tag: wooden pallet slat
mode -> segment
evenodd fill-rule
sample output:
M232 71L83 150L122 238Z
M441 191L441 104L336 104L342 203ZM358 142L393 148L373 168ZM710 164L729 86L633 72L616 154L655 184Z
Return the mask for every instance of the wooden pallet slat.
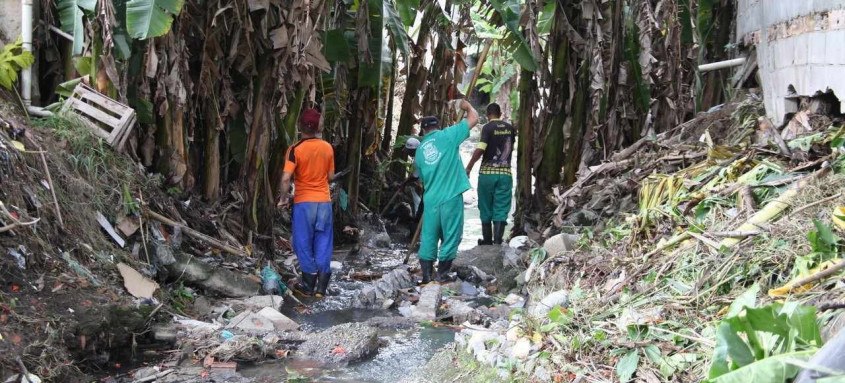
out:
M72 111L80 115L95 135L102 138L118 151L122 151L126 141L137 120L135 111L131 108L104 95L84 84L80 83L74 89L71 96L63 106L63 111Z

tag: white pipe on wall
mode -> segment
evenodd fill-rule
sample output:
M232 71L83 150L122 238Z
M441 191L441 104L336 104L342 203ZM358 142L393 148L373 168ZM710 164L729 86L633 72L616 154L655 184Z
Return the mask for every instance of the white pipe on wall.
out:
M698 67L698 71L703 72L721 69L743 65L746 61L745 57L740 58L722 61L700 65Z
M33 0L21 0L22 4L22 12L21 29L23 50L32 52L33 30ZM28 107L31 105L32 84L32 75L31 66L22 70L21 75L21 95L25 106Z

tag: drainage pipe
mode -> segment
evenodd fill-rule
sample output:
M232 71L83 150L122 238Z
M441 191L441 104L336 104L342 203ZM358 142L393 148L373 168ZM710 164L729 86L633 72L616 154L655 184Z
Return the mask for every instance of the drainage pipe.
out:
M733 59L700 65L698 67L699 72L703 72L727 68L734 67L742 65L746 62L746 57Z
M21 21L22 31L22 46L24 51L32 52L33 30L33 0L21 0L22 8L22 17ZM21 73L21 94L24 106L28 108L31 104L32 76L31 65L30 67L24 68Z
M29 114L40 117L52 116L53 113L42 108L31 105L32 83L32 73L31 66L21 70L21 96L24 106ZM22 46L24 51L33 52L33 30L33 0L21 0L22 8L21 30L22 40Z

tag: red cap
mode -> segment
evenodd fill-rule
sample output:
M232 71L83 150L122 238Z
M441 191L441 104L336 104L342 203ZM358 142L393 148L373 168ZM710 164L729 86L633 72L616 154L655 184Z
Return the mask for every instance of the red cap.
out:
M304 128L311 130L316 130L319 125L321 115L316 109L310 108L303 111L300 118L300 122Z

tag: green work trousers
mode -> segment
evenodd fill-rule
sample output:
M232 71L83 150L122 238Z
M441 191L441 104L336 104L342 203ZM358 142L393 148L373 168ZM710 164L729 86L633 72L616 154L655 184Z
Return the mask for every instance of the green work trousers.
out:
M431 261L438 259L442 261L453 260L456 256L463 232L464 210L462 194L458 194L437 206L430 206L426 205L423 211L419 256L420 260ZM438 253L438 244L440 248Z
M480 174L478 180L478 203L480 214L480 219L482 223L487 223L496 221L506 222L510 212L512 200L512 196L513 180L511 175L499 174Z

